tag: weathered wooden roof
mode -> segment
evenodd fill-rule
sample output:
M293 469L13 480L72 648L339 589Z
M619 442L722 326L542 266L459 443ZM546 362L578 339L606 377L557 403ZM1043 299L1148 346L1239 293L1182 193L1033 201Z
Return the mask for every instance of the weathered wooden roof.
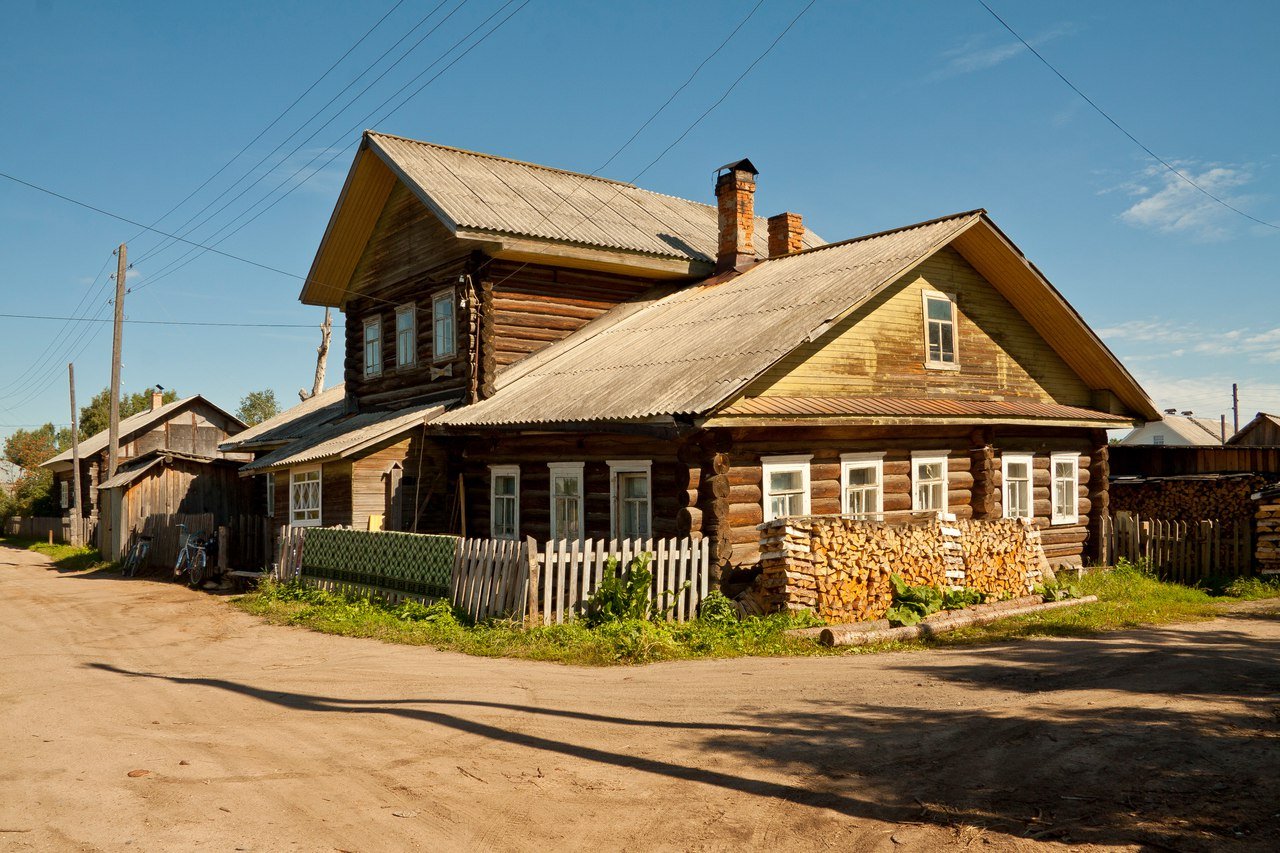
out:
M348 457L374 444L399 435L426 423L445 410L447 403L436 402L393 411L367 411L317 425L276 450L265 454L239 470L242 475L258 474L298 465Z
M711 413L738 394L753 379L799 345L815 339L864 302L944 246L953 245L1000 290L1091 388L1111 390L1132 412L1145 417L1156 413L1149 397L1071 307L979 209L760 262L739 275L718 276L684 288L658 290L610 312L500 376L494 397L443 415L435 423L453 426L513 425L647 419L662 416L698 416Z
M708 273L716 258L718 227L716 207L643 189L630 184L534 164L373 132L366 132L301 295L304 303L341 304L348 282L393 182L391 176L403 182L457 237L475 240L515 237L549 244L588 247L639 257L675 259L686 263L684 275ZM754 248L758 257L767 255L767 220L757 216ZM822 245L822 239L807 230L803 238L806 248Z
M276 447L305 434L319 426L341 416L345 411L345 385L341 383L236 435L219 446L221 450L254 450Z
M238 419L199 395L194 395L121 419L119 426L119 440L122 445L131 440L132 436L147 429L184 409L200 404L222 415L234 424L242 424ZM82 460L86 459L107 449L109 438L109 430L104 430L79 443L79 453ZM43 468L58 469L71 465L73 461L73 451L70 448L42 464Z
M1256 429L1264 423L1269 423L1280 428L1280 415L1276 415L1263 412L1260 412L1236 433L1228 439L1226 443L1231 445L1240 444L1242 439L1249 433Z

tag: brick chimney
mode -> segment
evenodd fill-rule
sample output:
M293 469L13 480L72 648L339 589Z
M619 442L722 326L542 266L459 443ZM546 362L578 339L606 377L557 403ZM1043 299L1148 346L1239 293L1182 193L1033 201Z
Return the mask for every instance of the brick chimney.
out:
M800 251L804 248L803 241L804 228L802 222L802 218L799 214L784 212L768 218L768 257L772 258Z
M154 411L160 408L163 404L163 393L156 389L152 389L151 396L151 410Z
M755 178L758 172L749 160L743 159L719 168L716 185L718 217L718 246L716 268L717 273L733 270L742 270L756 258L753 246Z

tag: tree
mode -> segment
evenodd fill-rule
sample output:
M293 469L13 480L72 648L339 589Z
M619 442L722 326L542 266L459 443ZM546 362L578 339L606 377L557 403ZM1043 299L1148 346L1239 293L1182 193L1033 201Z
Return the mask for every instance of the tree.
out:
M33 430L19 429L4 440L3 459L20 471L13 485L11 496L4 503L3 512L7 515L56 515L59 511L58 501L52 493L52 473L39 466L70 445L70 429L57 430L51 422Z
M242 399L235 416L249 426L254 426L280 414L280 407L273 389L265 389L260 391L251 391Z
M80 409L80 439L84 440L109 428L109 412L110 388L104 388L92 398L88 404ZM133 393L122 393L120 405L120 419L149 410L152 404L151 389ZM162 396L162 402L166 404L174 402L178 399L176 391L166 389Z

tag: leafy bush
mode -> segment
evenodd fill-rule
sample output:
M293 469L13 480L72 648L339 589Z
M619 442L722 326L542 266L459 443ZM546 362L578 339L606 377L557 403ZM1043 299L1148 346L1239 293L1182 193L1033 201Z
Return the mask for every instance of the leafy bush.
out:
M1242 599L1251 600L1276 597L1280 595L1280 578L1242 577L1237 577L1225 585L1222 590L1223 595Z
M708 624L723 627L739 622L737 609L731 601L719 590L709 592L698 607L698 620Z
M1074 584L1059 581L1036 586L1033 590L1034 594L1040 595L1045 602L1053 602L1079 598L1081 594L1079 587ZM1131 573L1142 574L1139 570L1132 568L1123 570Z
M619 561L613 557L607 559L601 586L583 603L583 618L587 627L595 627L608 623L648 619L653 614L649 599L649 592L653 574L647 569L649 554L633 557L623 574L618 571Z
M983 603L986 597L982 592L968 587L956 590L949 590L943 593L942 610L957 610Z
M429 605L425 605L413 600L405 600L395 607L392 611L397 618L410 622L422 622L431 623L444 627L460 626L461 623L455 610L449 601L445 599L438 599Z
M943 604L943 595L937 588L926 586L910 586L897 573L892 573L890 577L893 593L893 603L886 614L886 618L895 626L908 626L917 624L925 617L941 609Z

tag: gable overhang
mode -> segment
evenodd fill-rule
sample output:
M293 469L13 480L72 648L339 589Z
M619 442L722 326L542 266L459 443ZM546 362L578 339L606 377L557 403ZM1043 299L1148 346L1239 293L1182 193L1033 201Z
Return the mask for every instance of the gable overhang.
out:
M983 209L972 211L958 227L922 253L906 261L899 269L883 278L881 285L811 330L796 347L813 342L943 248L953 247L1020 313L1065 362L1093 391L1094 407L1106 415L1125 415L1134 422L1160 419L1155 404L1119 360L1057 290L991 220ZM766 365L737 386L704 414L715 417L744 396L743 391L788 353Z
M688 259L536 238L522 235L460 227L418 182L408 175L375 136L365 131L299 296L303 304L341 308L353 294L350 288L351 279L395 184L402 183L457 239L498 258L661 279L681 279L706 276L712 271L713 263Z

